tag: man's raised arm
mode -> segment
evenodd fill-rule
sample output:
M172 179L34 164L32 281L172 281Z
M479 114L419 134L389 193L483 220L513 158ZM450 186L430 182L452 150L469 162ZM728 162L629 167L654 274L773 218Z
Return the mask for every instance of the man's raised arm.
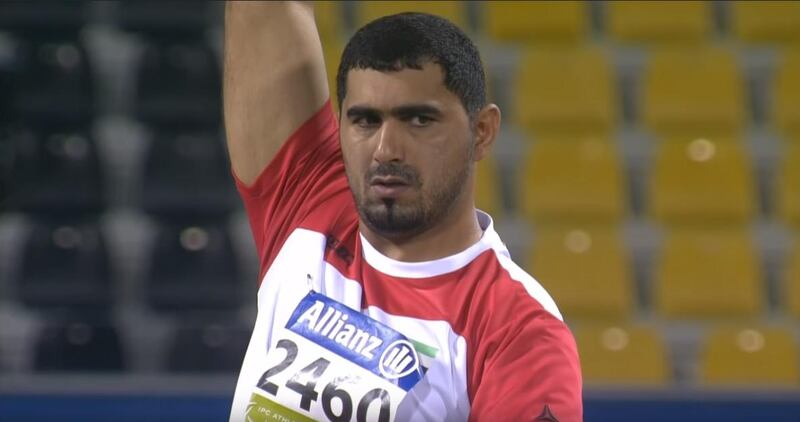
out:
M227 140L234 173L245 184L252 184L280 148L283 142L328 99L328 90L321 44L315 24L311 2L236 1L227 3L225 14L224 77L224 109Z

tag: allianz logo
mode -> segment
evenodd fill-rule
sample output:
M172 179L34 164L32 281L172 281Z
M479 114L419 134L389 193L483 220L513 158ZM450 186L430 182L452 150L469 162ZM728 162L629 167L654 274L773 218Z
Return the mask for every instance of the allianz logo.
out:
M309 330L334 342L370 360L374 359L376 353L384 343L384 340L361 329L355 324L348 322L350 316L332 306L327 306L323 301L318 300L299 316L296 322L297 326L305 323ZM381 354L378 366L382 375L389 379L401 378L412 373L419 368L419 358L413 345L410 341L403 339L398 339L385 348Z
M380 358L379 367L381 374L390 379L394 379L401 378L417 370L419 366L419 359L413 346L408 340L396 340L385 349Z
M306 321L310 330L333 341L338 344L368 359L373 359L375 350L383 344L383 340L359 328L355 325L347 322L349 318L348 314L342 312L330 306L326 306L322 301L317 300L297 320L298 325Z

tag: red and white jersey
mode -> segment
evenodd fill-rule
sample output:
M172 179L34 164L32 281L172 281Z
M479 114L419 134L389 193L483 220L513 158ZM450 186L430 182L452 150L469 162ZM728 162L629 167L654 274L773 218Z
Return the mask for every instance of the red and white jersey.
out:
M246 207L260 259L260 284L258 292L258 315L237 384L230 418L231 422L272 419L248 416L258 385L264 386L267 376L284 368L268 363L268 353L273 350L299 304L311 290L358 311L406 336L415 347L425 375L406 394L392 418L399 421L548 421L569 422L582 420L581 372L575 342L552 299L539 283L513 262L487 214L477 211L477 217L483 232L482 238L468 249L451 256L427 262L400 262L382 255L359 233L357 212L347 181L339 143L338 124L329 102L294 133L251 187L236 181ZM306 404L332 392L307 383ZM285 361L291 351L280 351ZM358 420L355 410L351 420Z

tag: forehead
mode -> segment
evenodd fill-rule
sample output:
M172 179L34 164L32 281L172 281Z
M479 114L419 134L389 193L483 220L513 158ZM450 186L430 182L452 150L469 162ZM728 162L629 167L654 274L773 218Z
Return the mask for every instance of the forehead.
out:
M401 104L414 103L437 103L444 108L448 108L460 104L459 98L447 89L444 83L444 71L437 63L425 63L421 69L405 69L385 72L372 69L353 69L348 72L347 79L347 92L344 102L344 108L351 104L367 105L381 109L388 109Z

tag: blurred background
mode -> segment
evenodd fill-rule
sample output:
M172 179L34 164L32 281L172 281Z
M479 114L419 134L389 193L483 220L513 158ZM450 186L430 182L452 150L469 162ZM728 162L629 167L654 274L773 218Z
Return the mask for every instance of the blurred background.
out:
M460 26L478 43L488 75L490 96L503 110L503 128L493 156L479 165L478 206L491 213L514 258L552 293L578 341L585 381L586 421L749 420L800 421L800 2L794 1L514 1L358 2L315 2L333 92L340 51L354 30L378 16L412 10L442 15ZM39 1L0 1L0 419L14 421L60 417L69 420L226 420L242 356L254 321L258 263L247 221L230 177L221 118L222 3L198 1Z

